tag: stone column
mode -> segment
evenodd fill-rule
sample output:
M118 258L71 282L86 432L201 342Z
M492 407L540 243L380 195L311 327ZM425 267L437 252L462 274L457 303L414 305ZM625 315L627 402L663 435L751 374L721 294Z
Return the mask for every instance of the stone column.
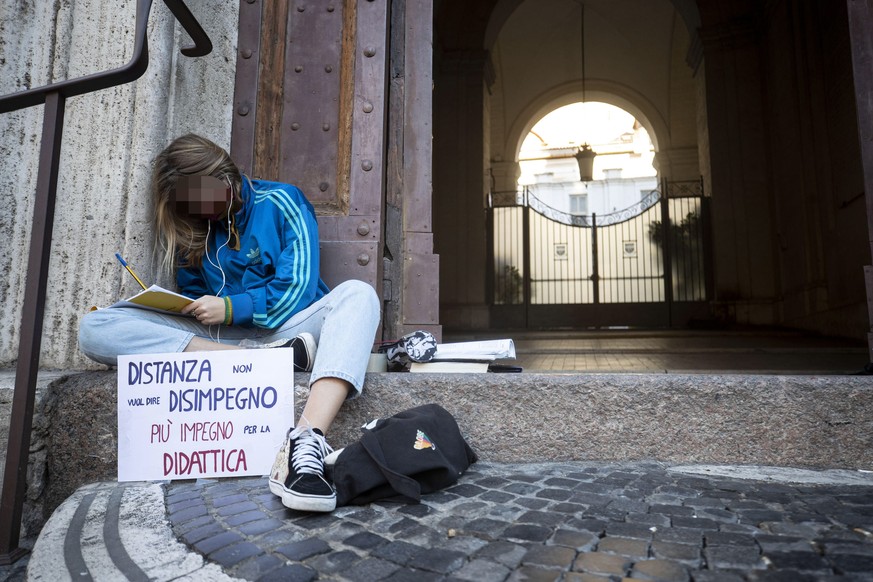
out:
M739 14L700 28L706 71L706 106L709 143L715 278L715 314L730 321L753 324L771 324L776 322L776 289L773 232L771 224L771 197L768 189L764 87L758 40L753 22Z
M866 199L866 210L870 251L873 255L873 99L873 39L870 35L870 31L873 26L873 0L848 0L849 27L851 40L858 122ZM866 368L868 372L873 371L873 266L867 265L864 268L870 328L868 335L868 355L870 364Z
M440 279L440 317L443 326L464 329L486 329L488 325L488 309L485 292L486 245L485 199L491 185L485 175L486 145L486 72L487 56L486 51L459 51L439 54L439 67L435 83L434 200L434 245L441 258Z

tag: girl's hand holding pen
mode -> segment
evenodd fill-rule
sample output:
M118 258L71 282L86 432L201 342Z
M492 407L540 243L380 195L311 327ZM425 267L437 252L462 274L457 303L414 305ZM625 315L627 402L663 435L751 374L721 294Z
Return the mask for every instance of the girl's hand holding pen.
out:
M193 315L200 323L207 325L213 325L225 323L226 311L225 301L219 297L206 295L185 306L180 313Z

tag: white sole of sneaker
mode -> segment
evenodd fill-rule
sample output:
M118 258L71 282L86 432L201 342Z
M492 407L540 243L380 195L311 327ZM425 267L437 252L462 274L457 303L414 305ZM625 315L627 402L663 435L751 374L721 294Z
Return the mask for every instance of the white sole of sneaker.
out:
M283 497L284 488L282 483L269 479L269 488L272 493L277 496L281 498Z
M307 332L303 332L298 335L303 341L309 363L308 369L305 371L310 372L312 368L317 349L317 345L313 336Z
M272 493L281 499L284 506L293 509L301 511L324 512L332 512L336 507L336 497L326 498L322 496L305 496L286 489L282 483L269 479L269 488Z
M299 511L322 512L331 512L335 510L336 506L336 496L328 498L320 496L306 496L290 491L284 490L282 496L282 502L285 507Z

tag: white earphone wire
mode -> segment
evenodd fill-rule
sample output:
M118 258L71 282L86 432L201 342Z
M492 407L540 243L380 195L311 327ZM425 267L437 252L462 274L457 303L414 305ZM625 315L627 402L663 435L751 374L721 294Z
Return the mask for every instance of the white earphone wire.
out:
M215 296L221 297L222 292L226 286L226 275L222 268L219 254L222 249L228 246L230 240L231 230L231 214L232 204L229 204L227 212L227 230L228 234L227 239L223 244L219 246L215 253L215 262L209 257L208 246L209 238L211 234L211 220L207 220L206 256L207 260L213 267L218 269L222 277L222 284ZM212 325L209 326L209 338L216 342L220 341L220 331L221 327L219 323L215 338L212 335Z
M206 246L206 256L209 263L220 271L222 275L222 286L215 295L220 296L226 285L226 276L222 268L219 254L221 250L229 245L231 232L231 206L229 206L227 213L227 229L228 235L226 241L215 251L215 258L218 264L212 261L208 253L208 242L211 231L211 221L208 221L208 226Z

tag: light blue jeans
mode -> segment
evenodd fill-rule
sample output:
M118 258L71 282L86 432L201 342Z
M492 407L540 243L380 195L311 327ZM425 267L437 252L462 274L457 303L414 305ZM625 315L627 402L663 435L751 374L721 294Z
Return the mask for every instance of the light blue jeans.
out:
M292 317L280 327L272 330L249 326L204 325L190 317L169 315L137 308L105 308L88 313L81 319L79 331L79 346L83 353L93 360L109 365L116 365L118 355L126 354L182 352L195 336L228 344L236 344L245 339L253 339L265 343L284 338L292 338L303 332L310 332L315 338L318 346L309 385L323 377L339 378L351 382L356 392L350 396L360 395L371 350L380 318L380 302L374 289L362 281L350 280L339 285L327 295Z

